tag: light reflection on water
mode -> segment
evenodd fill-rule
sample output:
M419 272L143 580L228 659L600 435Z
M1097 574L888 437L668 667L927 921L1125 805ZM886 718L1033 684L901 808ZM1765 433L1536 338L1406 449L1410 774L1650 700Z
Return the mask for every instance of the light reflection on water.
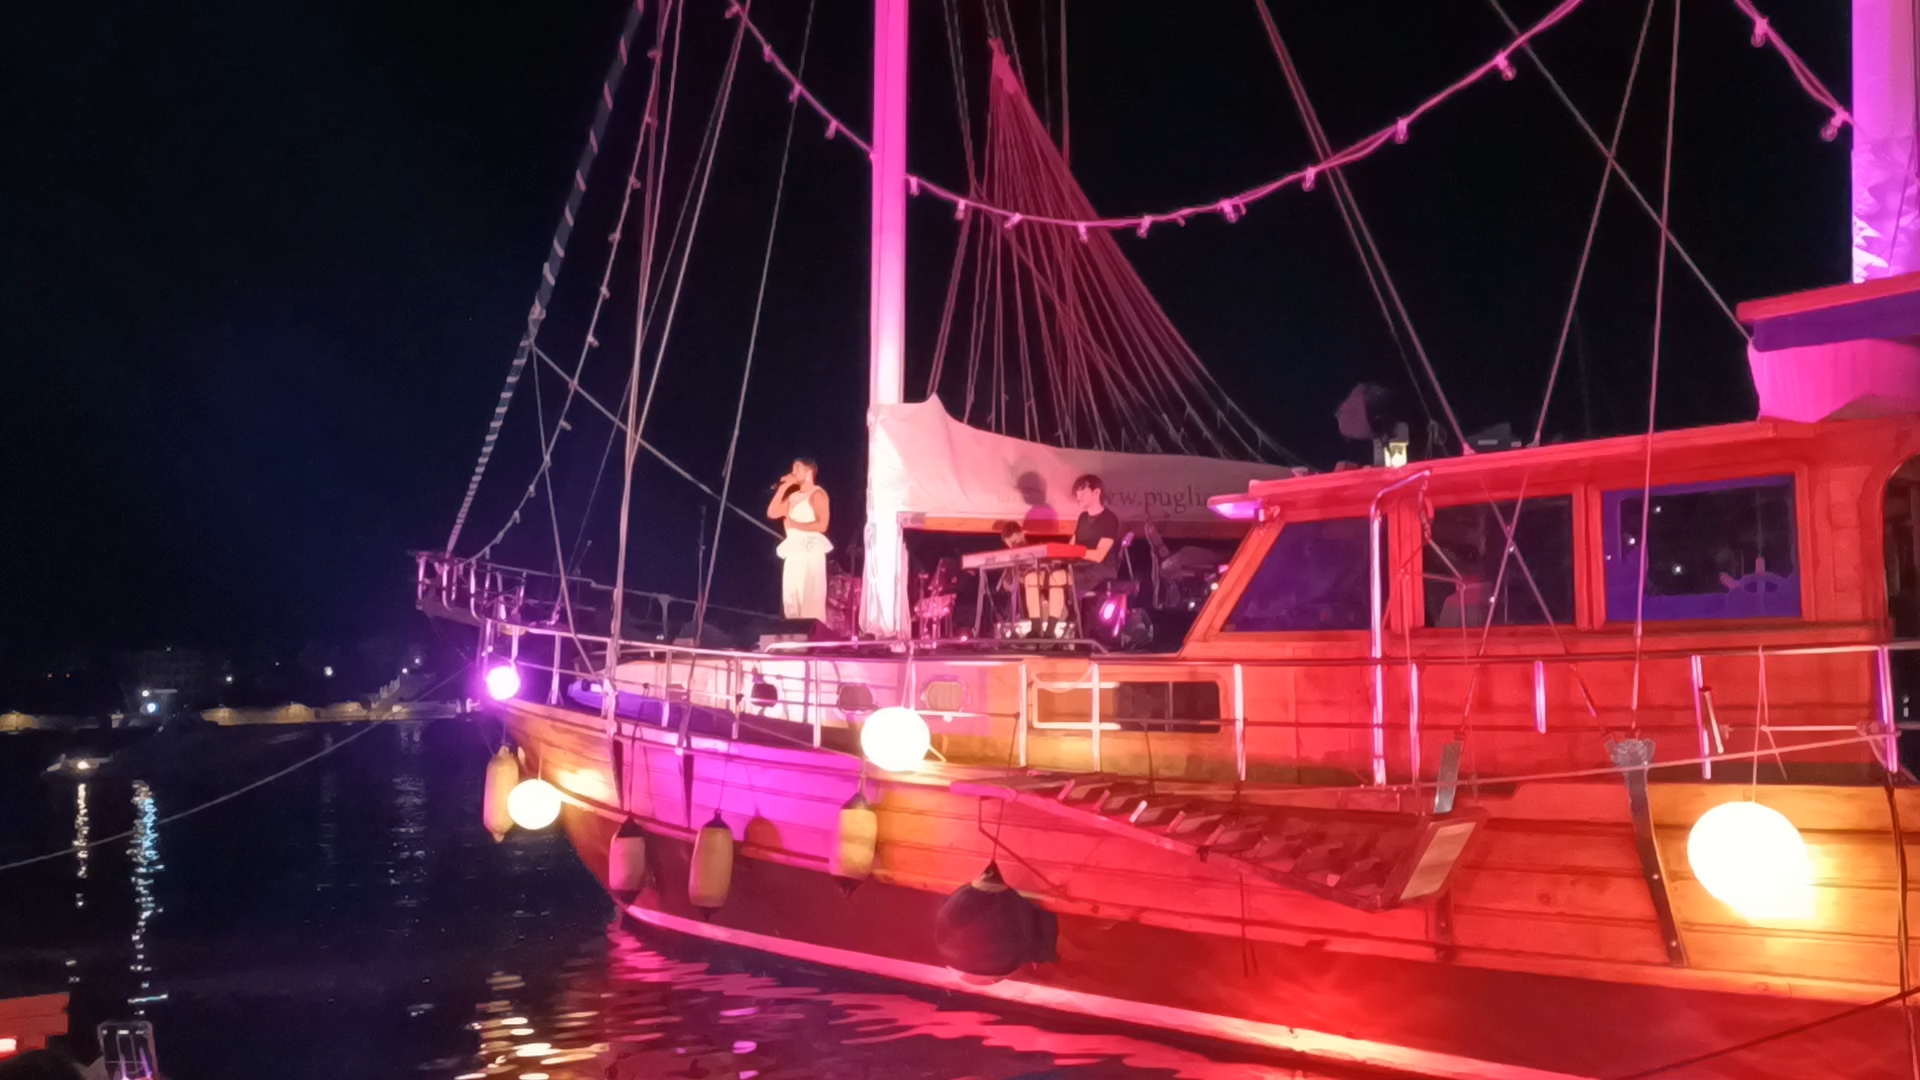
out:
M138 989L126 999L136 1017L146 1017L148 1004L167 1000L167 993L153 989L154 970L148 956L149 922L162 911L155 894L155 877L164 869L159 852L158 810L152 789L145 781L135 780L132 784L135 813L133 833L130 843L131 877L136 913L131 939L132 953L128 969L138 982Z
M976 1003L780 964L752 953L700 952L681 939L641 937L611 923L612 907L556 829L492 842L479 825L480 782L490 745L470 723L393 724L312 767L226 805L164 827L158 820L259 775L107 781L35 787L38 810L0 814L0 849L48 850L131 829L124 851L108 847L37 867L3 883L29 918L0 921L0 997L64 988L72 992L71 1030L84 1036L102 1019L149 1018L170 1076L216 1078L271 1073L279 1080L466 1080L813 1079L1039 1080L1146 1076L1206 1080L1319 1076L1224 1049L1172 1044L1041 1014L997 1014ZM0 804L13 768L37 778L41 763L8 758L18 744L0 738ZM315 732L310 750L336 734Z
M563 968L562 990L538 1009L515 993L526 984L519 976L496 972L491 981L500 995L476 1007L479 1017L469 1025L479 1039L479 1053L468 1062L446 1063L455 1080L508 1077L524 1080L607 1080L667 1076L731 1078L910 1076L945 1077L1152 1076L1176 1080L1319 1080L1323 1075L1278 1065L1214 1060L1200 1053L1118 1033L1056 1030L971 1007L896 993L834 989L831 976L807 983L786 972L775 976L717 969L706 962L670 958L617 926Z

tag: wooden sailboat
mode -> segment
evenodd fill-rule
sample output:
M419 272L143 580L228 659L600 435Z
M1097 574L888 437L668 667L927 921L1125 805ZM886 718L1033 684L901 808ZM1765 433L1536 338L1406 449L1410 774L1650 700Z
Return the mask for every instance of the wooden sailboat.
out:
M420 555L420 608L479 626L488 669L511 669L496 702L523 777L551 786L579 855L642 924L711 941L1010 1002L1270 1048L1322 1061L1449 1078L1904 1076L1910 1060L1909 826L1920 821L1920 793L1900 766L1901 683L1920 607L1920 430L1910 394L1920 367L1920 274L1751 305L1764 407L1810 368L1839 399L1810 420L1778 419L1265 481L1211 500L1214 513L1248 531L1181 647L1166 655L1021 650L880 635L860 642L723 650L570 633L530 609L523 575L473 559ZM899 402L905 0L877 0L874 403ZM897 628L893 579L869 565L869 601ZM1865 349L1880 362L1845 367L1862 381L1835 387L1840 353ZM897 552L898 517L876 523L874 551Z

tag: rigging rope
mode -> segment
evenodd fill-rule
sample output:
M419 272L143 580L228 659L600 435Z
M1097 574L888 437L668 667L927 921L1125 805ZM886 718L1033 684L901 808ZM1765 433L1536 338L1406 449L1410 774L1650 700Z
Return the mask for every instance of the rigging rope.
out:
M452 554L490 460L518 382L533 349L566 254L566 249L594 161L628 62L630 43L643 14L644 0L636 0L627 15L616 50L616 56L604 78L587 141L574 170L573 183L541 272L541 280L483 444L473 473L445 545L447 553Z
M1510 79L1512 51L1525 49L1536 37L1566 19L1584 0L1564 0L1485 62L1426 99L1391 124L1345 147L1326 162L1297 170L1226 197L1167 210L1123 217L1072 216L1027 214L1002 205L977 201L925 178L909 175L911 190L926 192L954 206L960 214L974 209L998 219L1000 224L1032 223L1079 230L1134 230L1144 238L1155 224L1182 224L1194 217L1214 215L1231 222L1239 219L1251 204L1293 185L1308 189L1323 169L1351 164L1372 155L1390 143L1404 142L1412 123L1495 71ZM1852 118L1762 19L1756 22L1756 38L1775 44L1808 94L1835 110L1821 137L1831 140ZM762 46L764 58L828 125L830 135L843 132L866 154L872 149L792 73L757 26L749 22L749 30ZM1744 11L1754 11L1748 0L1733 0ZM740 11L736 0L727 9L730 18Z
M1271 452L1298 461L1236 405L1193 353L1107 232L1079 239L1060 231L995 228L984 217L976 224L963 217L928 386L929 395L939 393L951 356L965 356L965 392L959 396L961 421L1029 439L1106 450L1117 431L1119 448L1259 459ZM1042 214L1091 214L1090 204L1027 96L1009 54L996 41L990 85L987 147L971 191L981 198ZM962 280L970 263L972 317L962 346L954 342Z
M643 153L648 145L646 135L653 97L650 92L648 107L642 111L641 130L636 139L616 220L609 238L609 248L600 284L565 399L557 416L555 427L550 437L546 435L544 421L540 426L542 441L542 460L515 508L494 538L477 553L476 558L485 558L519 520L521 511L532 496L542 477L548 477L549 490L553 451L566 425L566 417L576 395L579 382L589 353L600 345L595 335L605 306L611 295L610 285L634 192L639 187L638 176ZM563 574L567 566L563 561L559 567Z
M720 499L723 505L730 490L745 405L761 322L787 177L793 135L798 109L797 101L790 104L790 112L783 144L765 250L748 340L733 426L724 463ZM712 542L697 593L694 623L696 644L701 640L726 515L717 515ZM815 9L815 0L809 0L798 68L804 73L809 50Z
M1530 61L1545 79L1549 87L1592 144L1606 157L1609 169L1616 176L1650 221L1658 226L1658 212L1636 182L1629 175L1555 77L1529 44L1524 49ZM1734 310L1677 238L1668 234L1675 255L1679 257L1709 294L1736 332L1746 341L1752 335L1739 320ZM1489 0L1495 11L1510 31L1515 29L1515 24L1497 0Z
M1641 513L1639 565L1634 627L1634 657L1631 698L1634 729L1637 734L1640 700L1645 598L1651 556L1650 529L1652 464L1660 364L1668 238L1681 19L1681 0L1673 0L1674 12L1662 178L1660 223L1661 241L1657 257L1652 337L1652 350Z
M1538 447L1548 418L1551 402L1603 210L1609 183L1617 167L1616 154L1623 132L1653 16L1655 0L1648 1L1611 138L1603 150L1607 161L1597 193L1555 349L1543 400L1530 445ZM1536 55L1529 49L1528 56L1558 92L1559 88ZM1498 15L1511 25L1499 0L1488 0Z
M1331 169L1330 186L1345 227L1365 270L1370 286L1424 415L1431 425L1434 417L1419 377L1414 371L1393 312L1397 310L1404 321L1407 314L1379 250L1353 195L1343 169ZM1265 0L1255 1L1271 46L1281 66L1317 158L1324 162L1331 154L1331 146ZM1406 323L1407 334L1464 449L1467 444L1430 361L1409 319Z
M719 500L719 493L669 457L651 442L641 438L638 445L662 464L710 497ZM579 397L611 422L614 432L622 435L628 431L626 423L589 392L583 388L578 390ZM751 512L732 503L725 503L724 507L778 538L780 534ZM564 379L567 375L552 358L536 347L535 355L541 362Z

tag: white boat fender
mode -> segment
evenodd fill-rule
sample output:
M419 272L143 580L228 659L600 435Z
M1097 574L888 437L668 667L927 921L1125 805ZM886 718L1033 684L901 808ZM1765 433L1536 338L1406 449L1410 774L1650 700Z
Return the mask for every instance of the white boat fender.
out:
M1027 964L1057 961L1057 917L1006 885L996 864L990 862L979 878L953 892L942 905L936 917L934 944L949 967L966 975L997 979L1011 975Z
M513 824L509 808L509 798L520 780L520 764L504 743L486 765L483 795L483 823L497 842L502 841Z
M708 915L723 906L730 888L734 854L734 840L731 830L717 809L714 818L697 833L689 866L688 898L691 905Z
M857 791L838 812L835 840L829 859L829 871L848 893L871 875L877 842L877 814L862 792Z
M622 823L609 843L607 887L612 895L623 903L630 901L644 888L648 873L646 857L646 833L631 818Z

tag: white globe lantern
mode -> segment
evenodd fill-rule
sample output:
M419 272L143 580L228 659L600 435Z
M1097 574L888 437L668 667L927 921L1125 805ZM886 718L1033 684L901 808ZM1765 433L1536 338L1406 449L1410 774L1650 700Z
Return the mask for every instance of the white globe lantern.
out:
M874 711L864 721L860 730L860 743L863 754L868 761L879 769L892 772L904 772L916 769L923 763L931 747L930 731L925 720L914 710L900 706L888 706Z
M512 821L521 828L536 830L549 826L556 820L561 810L562 800L559 791L543 779L531 778L518 783L509 794L507 808Z
M497 701L502 701L515 697L521 689L521 680L515 667L511 664L500 664L489 669L485 675L485 683L490 697Z
M1812 862L1801 834L1782 813L1754 802L1736 801L1715 806L1700 817L1689 833L1686 852L1693 874L1710 894L1748 920L1805 920L1814 917Z

